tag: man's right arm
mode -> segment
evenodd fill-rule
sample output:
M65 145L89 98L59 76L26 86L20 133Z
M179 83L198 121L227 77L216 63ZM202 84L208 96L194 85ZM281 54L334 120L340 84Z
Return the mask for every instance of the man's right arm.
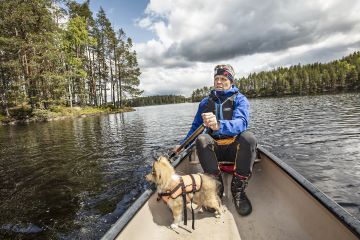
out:
M207 103L207 98L204 98L200 103L198 109L198 110L194 118L191 128L184 139L179 143L181 144L186 141L187 138L191 136L194 131L202 124L203 124L203 120L201 116L201 115L204 111L206 107Z

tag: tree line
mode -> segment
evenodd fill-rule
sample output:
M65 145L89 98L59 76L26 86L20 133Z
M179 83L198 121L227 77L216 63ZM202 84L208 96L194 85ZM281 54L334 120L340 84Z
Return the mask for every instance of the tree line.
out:
M155 96L139 97L127 100L127 105L133 107L145 106L154 105L170 104L181 103L189 102L189 101L186 97L179 95L157 95Z
M241 93L249 97L268 97L273 96L304 95L356 91L360 91L360 52L355 52L345 57L340 60L336 60L325 64L317 63L302 65L298 64L290 67L280 67L271 71L264 71L257 73L253 73L248 76L236 80L236 84ZM192 101L199 101L204 97L208 96L209 92L209 87L202 87L204 88L194 90L192 94Z
M101 7L94 18L89 6L89 0L79 4L75 1L45 0L11 0L9 1L0 1L0 102L2 112L8 116L11 107L27 104L33 109L48 109L51 105L82 106L102 106L110 104L114 107L121 107L126 99L138 96L143 92L138 89L140 72L132 41L121 28L115 30Z
M355 91L360 90L360 80L359 76L360 70L360 52L355 52L339 60L336 60L326 64L317 63L300 66L300 64L286 68L280 67L275 70L250 74L248 77L239 79L237 84L241 92L251 97L275 96L294 95L304 95L324 93L333 93L347 91Z
M205 86L205 87L198 89L196 89L192 92L191 99L192 102L200 102L204 97L208 96L210 92L213 88L214 87L209 87Z

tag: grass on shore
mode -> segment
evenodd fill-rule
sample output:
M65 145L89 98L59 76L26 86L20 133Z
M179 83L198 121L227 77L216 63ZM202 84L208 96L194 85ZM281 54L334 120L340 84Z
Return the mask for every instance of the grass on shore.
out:
M0 114L0 123L4 124L8 124L12 122L42 121L47 121L59 118L66 117L76 117L86 115L91 115L103 113L115 113L135 111L132 107L114 108L112 106L102 107L73 107L57 106L53 106L48 109L37 109L33 110L28 106L21 106L10 109L9 110L10 116L8 117L4 115Z
M1 114L0 115L0 122L4 121L8 118L7 117Z

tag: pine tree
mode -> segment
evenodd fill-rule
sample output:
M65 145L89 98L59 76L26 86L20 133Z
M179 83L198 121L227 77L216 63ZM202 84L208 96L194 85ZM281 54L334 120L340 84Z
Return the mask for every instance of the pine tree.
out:
M124 40L126 37L125 33L120 28L118 35L118 46L116 50L117 62L118 84L118 89L117 87L118 95L118 101L119 107L122 107L124 100L129 97L136 97L142 94L142 91L138 89L140 82L139 77L141 73L138 64L135 51L131 51L132 46L132 42L131 38L127 38L125 42Z
M49 0L36 0L26 1L15 0L11 1L0 1L1 37L2 46L4 47L3 57L7 62L1 66L2 69L12 69L11 77L6 77L12 81L2 85L6 87L3 91L2 97L6 96L6 88L16 87L20 93L24 93L21 89L25 89L26 102L29 102L32 108L36 108L43 107L47 108L53 97L50 88L55 86L52 83L54 78L60 78L61 74L59 66L60 63L58 57L60 54L60 38L59 29L51 10L54 10L53 2ZM23 97L23 94L18 95Z
M72 106L73 100L79 100L75 102L77 102L82 106L88 102L87 99L88 94L86 91L86 80L87 76L86 65L87 59L85 53L85 47L95 43L89 35L86 26L86 21L83 17L77 16L69 20L64 36L63 45L65 54L67 82L69 99L70 106Z

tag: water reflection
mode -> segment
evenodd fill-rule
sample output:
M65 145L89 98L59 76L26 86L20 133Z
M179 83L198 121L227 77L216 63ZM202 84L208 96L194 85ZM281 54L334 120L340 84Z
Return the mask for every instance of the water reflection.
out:
M139 165L144 144L144 124L141 119L133 122L131 126L127 125L123 114L114 115L95 117L42 124L32 124L25 126L10 126L2 129L1 140L1 184L1 234L5 237L21 236L22 233L36 232L36 238L65 238L93 236L94 231L99 231L100 236L106 223L110 224L122 213L123 209L113 218L110 213L117 207L117 203L134 189L132 195L136 196L142 189L137 186L140 175L133 173L133 165Z
M23 237L37 239L98 239L128 207L147 185L143 177L149 170L155 152L164 152L171 146L175 145L184 137L190 126L198 104L180 104L138 108L136 112L96 116L63 121L15 126L0 127L0 211L0 238ZM360 217L359 203L360 195L360 165L357 161L360 157L360 111L359 94L326 95L325 96L258 99L250 100L252 107L251 128L255 133L261 144L285 161L358 218Z

